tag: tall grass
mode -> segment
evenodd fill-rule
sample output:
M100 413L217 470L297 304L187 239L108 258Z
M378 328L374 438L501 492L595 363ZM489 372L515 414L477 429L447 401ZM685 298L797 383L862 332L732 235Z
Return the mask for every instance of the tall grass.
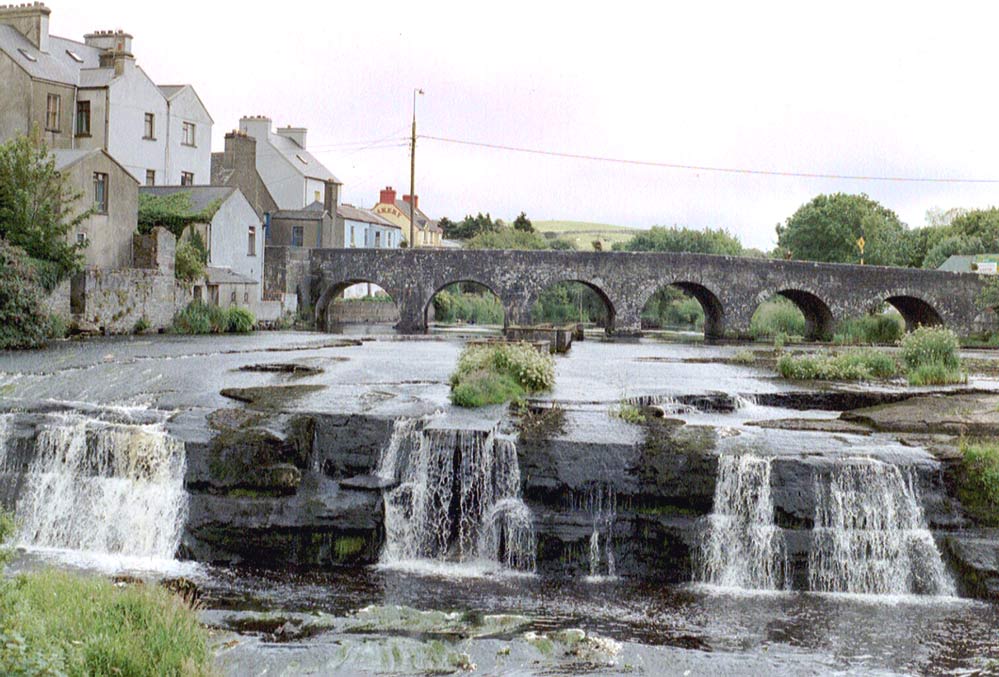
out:
M904 337L901 343L901 359L906 371L910 384L919 386L958 383L966 380L966 376L963 372L959 351L960 347L957 336L951 331L941 327L921 327Z
M554 382L554 360L550 355L542 354L529 344L525 343L472 344L466 347L459 358L457 368L450 378L452 403L462 407L478 407L523 399L528 394L552 389Z
M490 292L482 293L471 293L458 290L445 290L438 293L434 299L434 312L436 321L448 323L465 322L480 325L503 325L505 316L504 309L498 298Z
M866 380L891 378L899 375L899 365L893 356L883 352L867 349L849 351L841 354L819 353L812 355L783 355L777 363L777 370L783 378L799 380Z
M210 305L195 300L174 316L172 327L172 332L180 334L241 333L247 333L252 332L256 324L255 316L249 310L236 306L225 308L215 305Z
M804 315L790 300L777 296L761 304L751 319L750 328L750 335L756 340L772 338L781 334L791 337L799 337L804 335L806 326Z
M894 312L890 312L847 319L839 324L833 338L834 343L845 345L880 344L895 344L902 338L905 332L905 323L901 316Z
M999 526L999 441L993 439L972 442L965 440L961 442L962 464L958 486L958 494L962 504L968 512L981 522L990 526Z

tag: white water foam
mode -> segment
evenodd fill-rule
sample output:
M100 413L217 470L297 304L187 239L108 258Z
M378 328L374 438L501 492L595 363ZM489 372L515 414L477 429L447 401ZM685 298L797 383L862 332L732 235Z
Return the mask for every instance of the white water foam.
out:
M954 583L947 572L933 537L926 523L913 470L869 458L856 458L844 461L816 478L816 508L813 544L809 556L809 586L812 591L886 595L920 595L952 596L956 594Z
M617 496L612 487L601 484L591 489L587 501L587 509L593 520L593 529L590 540L589 557L589 575L586 580L590 582L604 582L617 579L616 562L614 551L614 529L617 511ZM601 561L605 564L603 573L601 569ZM601 547L601 534L603 534L603 547Z

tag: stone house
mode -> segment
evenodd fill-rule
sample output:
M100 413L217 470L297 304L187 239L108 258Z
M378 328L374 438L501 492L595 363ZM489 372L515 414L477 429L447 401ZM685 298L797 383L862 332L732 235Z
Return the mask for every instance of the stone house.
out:
M235 305L246 307L260 317L269 316L270 310L263 307L262 284L264 260L263 224L253 207L238 189L225 186L158 186L140 188L140 194L161 197L182 193L188 196L191 216L199 215L204 218L185 231L184 237L189 237L192 228L200 234L208 253L206 282L194 286L193 297L211 304L228 306Z
M132 244L137 227L138 196L139 182L120 164L104 150L79 150L59 149L52 151L57 171L66 178L71 189L80 196L76 202L64 206L70 214L78 214L93 207L93 213L77 226L76 230L68 235L71 240L88 244L83 251L86 269L120 269L131 267L133 259Z
M415 228L414 235L416 242L408 244L415 247L440 247L443 233L437 222L426 215L419 207L419 196L404 195L399 201L395 190L390 186L381 191L379 201L372 209L377 215L401 228L403 238L408 242L410 238L410 201L414 212Z
M256 169L280 210L300 210L315 202L324 202L328 184L333 185L335 206L340 204L340 188L343 184L316 157L307 150L307 129L287 127L272 131L272 120L265 116L242 117L239 124L239 131L256 140Z
M103 149L143 184L189 184L209 182L212 118L191 85L159 86L138 66L132 52L132 36L122 31L98 31L85 35L83 43L49 35L50 9L38 2L28 5L0 5L0 92L0 142L30 132L36 127L43 132L45 141L54 149L89 150Z
M224 151L213 153L211 159L211 186L229 186L240 190L253 207L268 229L270 215L278 211L278 206L256 168L256 154L257 140L242 132L234 131L225 134Z

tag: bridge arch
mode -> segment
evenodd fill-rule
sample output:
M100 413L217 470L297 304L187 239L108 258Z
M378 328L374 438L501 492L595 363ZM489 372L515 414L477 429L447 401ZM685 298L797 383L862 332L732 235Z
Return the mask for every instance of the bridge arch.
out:
M641 300L640 312L644 311L655 296L669 288L674 288L681 291L698 302L704 314L704 332L705 338L719 338L724 336L725 326L725 312L724 307L718 295L712 290L703 284L685 280L677 280L664 282L649 291Z
M526 309L526 313L533 322L567 322L578 321L578 315L569 312L566 317L556 316L547 316L553 310L542 306L546 300L545 293L555 290L561 285L581 285L591 293L603 307L606 314L605 323L605 329L608 334L613 332L618 309L611 297L599 284L585 279L575 278L560 278L543 282L539 287L530 297ZM585 314L585 300L582 295L577 293L576 297L572 300L575 308Z
M402 312L401 294L390 287L373 279L362 277L355 277L327 283L318 297L314 310L314 318L316 326L320 331L330 331L329 310L335 299L339 297L346 289L358 284L370 284L381 288L391 299L398 309Z
M827 340L832 337L835 327L835 320L829 305L814 291L798 287L790 288L776 289L757 295L757 307L761 304L774 296L780 296L792 302L801 312L805 320L805 333L804 338L811 341L820 340Z
M425 330L429 330L431 322L431 312L434 307L435 300L440 293L455 285L473 285L488 292L496 299L501 317L498 324L504 327L508 325L510 310L508 306L497 292L493 285L471 277L453 280L439 285L429 296L424 303L422 309L422 316Z
M944 320L934 305L919 296L909 293L901 292L885 298L883 302L890 303L902 316L906 325L906 331L912 331L921 326L944 326Z

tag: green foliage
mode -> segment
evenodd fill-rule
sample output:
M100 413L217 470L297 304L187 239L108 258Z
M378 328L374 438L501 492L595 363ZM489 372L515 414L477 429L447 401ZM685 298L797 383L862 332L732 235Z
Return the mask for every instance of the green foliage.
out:
M995 310L999 309L999 275L988 279L977 300L979 307L983 309L990 309Z
M12 552L6 545L7 541L15 532L15 523L13 517L0 509L0 575L2 575L4 566L9 562L12 556Z
M443 237L449 239L468 240L482 234L496 232L502 229L501 220L494 221L488 213L484 215L480 212L476 216L466 215L462 222L456 223L446 218L439 220L438 225L443 229Z
M657 226L636 235L626 242L614 244L613 250L621 251L681 252L739 256L742 252L742 246L738 239L723 229L711 229L699 230L675 226L671 228Z
M172 325L172 332L180 334L241 333L247 333L252 331L256 323L255 317L249 310L236 306L225 308L215 305L208 305L194 300L186 307L175 315Z
M131 586L120 588L105 580L85 578L58 571L47 571L18 577L0 588L0 673L7 675L66 675L70 676L109 675L128 675L134 677L166 675L185 676L213 674L212 656L206 631L201 627L194 612L172 593L155 586Z
M796 211L784 224L777 227L778 247L795 259L826 262L859 263L862 258L856 241L863 236L866 243L864 259L867 264L901 266L908 265L911 259L912 238L910 232L895 213L863 194L857 195L837 193L830 195L819 195Z
M563 324L575 322L593 322L599 325L606 325L608 318L607 307L599 295L588 285L578 282L564 282L553 285L542 292L531 313L532 322L540 324Z
M646 422L646 417L640 408L627 402L623 402L618 406L610 411L610 415L632 424L641 424Z
M504 325L505 311L499 300L492 292L486 291L478 293L474 292L462 291L459 283L448 287L437 294L434 299L435 318L439 322L449 323L464 322L480 325Z
M69 235L81 223L93 213L92 207L74 215L70 207L84 196L72 188L68 179L57 171L55 159L35 129L31 137L19 136L0 145L0 239L24 250L29 257L53 264L56 278L60 280L80 270L83 260L81 251L85 244L70 243Z
M960 370L950 369L939 363L933 363L916 367L907 371L907 378L910 385L915 386L925 386L953 384L966 382L966 375Z
M844 345L881 344L895 344L901 339L905 332L905 322L897 312L889 312L848 319L840 323L833 338L834 343Z
M51 327L50 318L42 311L42 290L36 282L35 268L29 264L24 251L0 239L0 350L38 348L44 344Z
M513 229L515 230L532 233L535 232L532 222L527 218L526 213L522 211L514 221L512 225Z
M696 329L703 328L705 318L703 310L699 302L676 287L669 286L659 290L652 296L643 309L641 316L643 326L651 328L676 327L688 327Z
M800 337L804 335L806 326L804 315L792 301L780 296L776 296L760 305L751 319L750 328L750 335L755 339L773 338L779 335Z
M481 232L465 242L465 247L469 249L503 249L526 250L541 250L549 248L548 241L542 236L534 232L529 232L507 228L500 228Z
M921 327L906 335L901 342L901 360L907 371L912 371L918 368L930 365L940 365L947 370L957 372L961 371L960 348L958 338L952 331L941 327Z
M753 352L749 350L741 350L731 357L730 360L732 363L744 365L749 365L754 363L756 358Z
M958 485L958 495L964 508L981 523L994 527L999 527L999 442L992 440L969 441L963 440L960 446L963 458Z
M811 355L784 355L778 360L777 369L782 378L800 380L834 380L838 381L882 379L896 377L899 372L899 367L894 357L884 352L865 349L850 351L842 354L822 353Z
M163 227L170 231L179 241L189 225L200 223L210 223L221 205L222 200L216 200L200 212L194 212L189 192L182 191L164 195L139 194L138 230L142 233L150 233L154 227Z
M206 271L206 259L193 243L188 240L181 240L176 247L175 260L175 277L179 280L191 284L204 279Z
M549 246L551 250L572 251L578 250L576 243L570 240L562 238L549 238Z
M460 357L455 372L451 375L452 402L458 406L475 407L522 399L525 394L550 390L554 385L555 371L553 357L542 354L528 343L499 343L495 344L477 344L466 346Z
M133 334L140 334L144 333L150 329L150 324L147 317L143 315L140 319L136 321L132 331Z

